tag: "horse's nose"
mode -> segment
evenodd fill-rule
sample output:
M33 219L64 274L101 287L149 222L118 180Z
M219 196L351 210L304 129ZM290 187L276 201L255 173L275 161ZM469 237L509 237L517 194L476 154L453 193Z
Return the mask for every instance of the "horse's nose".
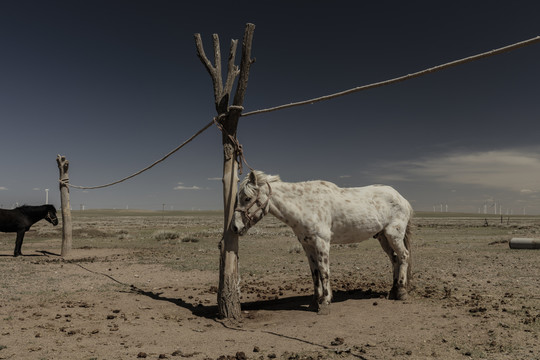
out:
M233 232L233 233L238 234L239 229L238 228L235 224L232 224L231 229Z

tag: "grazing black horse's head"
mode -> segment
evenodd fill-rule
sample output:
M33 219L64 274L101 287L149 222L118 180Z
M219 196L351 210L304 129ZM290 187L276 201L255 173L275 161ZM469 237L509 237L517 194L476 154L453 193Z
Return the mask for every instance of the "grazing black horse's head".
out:
M53 225L56 226L58 223L58 219L56 213L56 208L52 205L45 205L46 209L47 209L47 213L44 219L49 222Z

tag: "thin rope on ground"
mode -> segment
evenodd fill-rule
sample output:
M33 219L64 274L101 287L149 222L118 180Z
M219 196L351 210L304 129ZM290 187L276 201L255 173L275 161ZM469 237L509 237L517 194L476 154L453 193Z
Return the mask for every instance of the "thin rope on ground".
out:
M448 68L454 66L473 61L516 49L522 47L527 46L540 41L540 36L537 37L493 50L476 55L446 63L441 65L430 68L410 74L384 81L358 87L343 91L337 93L316 98L288 104L244 113L240 116L245 117L284 109L304 105L311 104L336 98L342 96L365 90L392 84L410 79Z

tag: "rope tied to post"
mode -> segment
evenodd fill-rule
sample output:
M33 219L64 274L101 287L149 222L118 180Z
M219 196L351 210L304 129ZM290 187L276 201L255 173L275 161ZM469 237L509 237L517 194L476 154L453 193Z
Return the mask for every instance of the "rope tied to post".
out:
M102 185L96 186L81 186L70 184L68 178L63 178L59 180L60 186L64 186L68 188L73 188L85 190L104 188L112 186L125 181L143 173L158 164L162 162L185 146L213 125L214 123L222 133L226 135L231 142L233 146L236 158L239 165L239 173L242 174L242 163L244 163L252 170L253 170L245 159L242 146L238 141L235 136L229 134L223 126L222 121L230 115L230 111L242 111L244 107L240 106L231 105L226 113L219 114L215 117L207 124L196 133L177 147L161 158L150 165L138 171L133 174L116 181Z
M68 187L69 190L69 186L72 186L69 183L69 179L65 178L63 178L59 180L60 186L63 187L63 186Z
M96 186L87 186L89 187L73 185L67 182L61 183L67 186L72 188L83 189L95 189L108 187L125 181L134 177L150 169L156 165L162 162L185 146L210 127L214 123L213 119L196 133L177 147L161 158L150 165L140 170L133 174L121 179L107 184Z
M253 115L281 110L287 108L311 104L366 90L377 87L384 86L403 81L435 72L454 66L492 56L536 43L540 42L540 35L533 38L496 49L450 62L420 71L410 74L391 79L357 87L336 93L320 97L264 109L239 114L240 117L245 117ZM73 185L64 180L60 180L61 187L63 186L80 189L95 189L107 187L117 184L132 178L148 170L163 161L182 148L214 124L225 134L232 144L234 148L236 158L239 165L239 173L242 174L242 163L244 163L252 170L251 166L246 162L242 146L238 141L235 136L229 134L223 126L222 121L230 115L231 110L242 112L244 107L236 105L230 105L226 112L215 117L206 125L183 143L155 162L143 169L129 176L114 182L98 186L93 186L89 187Z
M222 133L228 138L232 145L234 149L234 155L238 164L238 170L239 174L243 174L243 164L245 164L249 169L254 170L246 161L244 153L242 143L241 145L236 136L230 134L225 128L222 123L223 120L227 118L230 114L231 110L237 111L241 112L244 108L242 106L230 105L227 112L214 117L213 122Z

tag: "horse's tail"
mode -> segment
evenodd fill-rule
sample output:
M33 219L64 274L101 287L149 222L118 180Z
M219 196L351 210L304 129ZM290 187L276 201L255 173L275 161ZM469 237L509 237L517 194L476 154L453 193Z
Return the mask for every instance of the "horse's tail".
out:
M405 247L409 253L409 258L407 270L407 287L411 288L410 287L411 282L412 278L412 251L411 247L412 227L411 220L409 220L407 224L404 239L404 243Z

